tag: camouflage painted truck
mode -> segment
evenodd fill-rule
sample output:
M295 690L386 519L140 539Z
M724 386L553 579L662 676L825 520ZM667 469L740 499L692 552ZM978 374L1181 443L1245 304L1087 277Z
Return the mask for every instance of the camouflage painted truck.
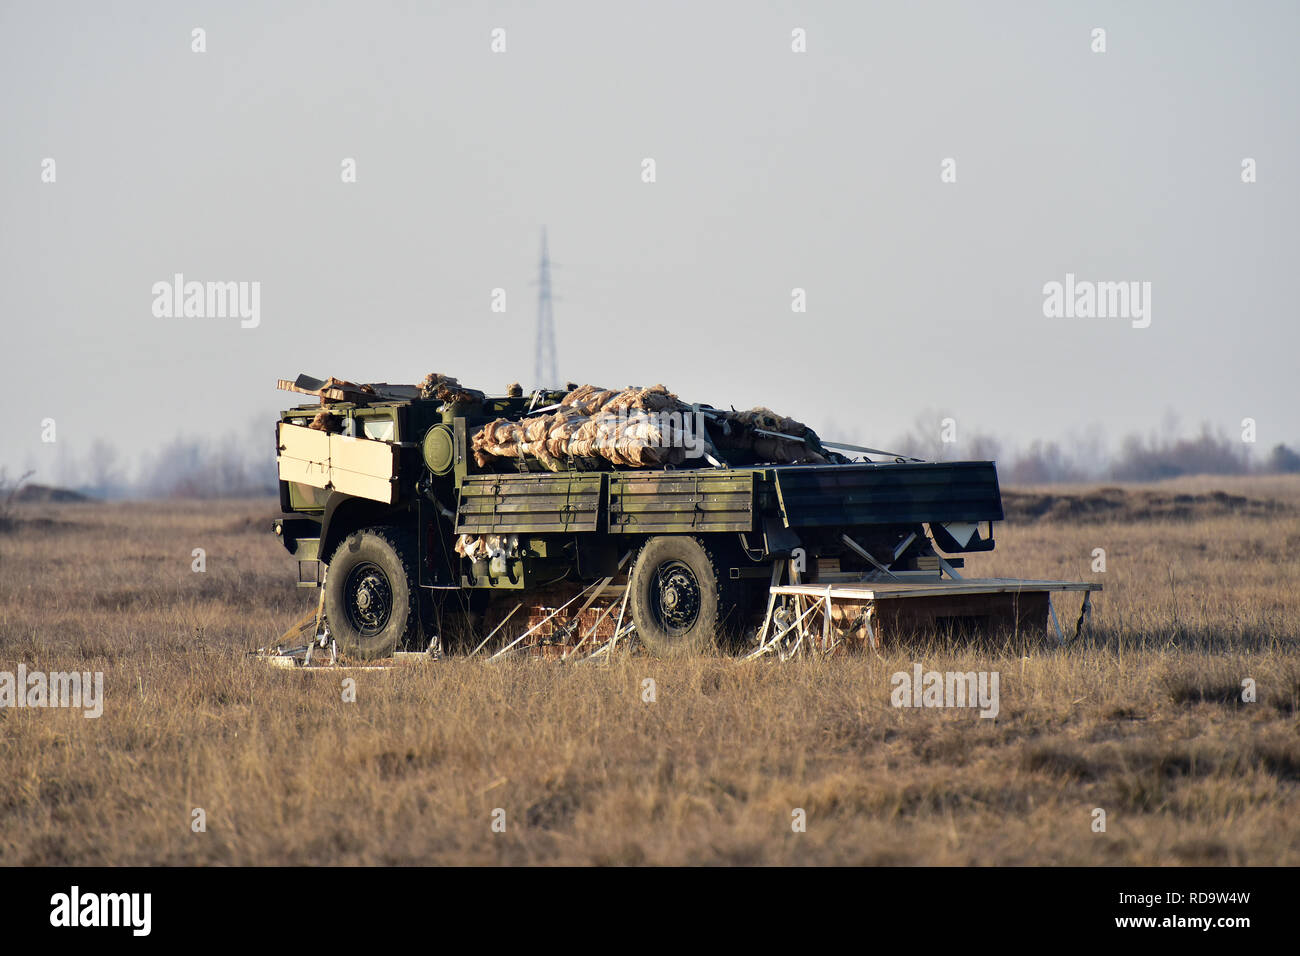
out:
M992 523L1004 517L995 465L990 461L929 462L900 456L823 441L807 427L758 408L750 413L684 404L661 388L602 392L591 387L489 396L434 375L419 386L363 385L302 377L279 385L317 399L282 412L277 428L280 505L275 531L298 562L299 587L323 587L324 619L343 652L372 660L402 647L420 649L439 631L440 612L452 604L481 611L497 597L519 601L561 584L578 586L609 577L621 582L631 620L650 652L663 653L741 634L755 619L783 567L810 583L857 580L878 574L928 576L962 565L960 554L993 549Z

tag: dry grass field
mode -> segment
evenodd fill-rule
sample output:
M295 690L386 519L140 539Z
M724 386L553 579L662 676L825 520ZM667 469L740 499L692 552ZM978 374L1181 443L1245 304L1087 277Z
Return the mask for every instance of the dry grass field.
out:
M624 654L608 665L464 659L355 674L357 701L343 702L340 673L277 671L248 657L309 606L313 594L293 589L294 563L268 531L272 502L23 504L17 529L0 537L0 670L104 671L106 700L99 720L64 709L0 709L0 864L1300 864L1300 480L1198 480L1105 494L1120 503L1095 507L1088 489L1023 489L1016 508L1041 515L1001 525L997 552L971 557L966 574L1099 579L1092 636L1064 651L1038 638L983 646L909 645L834 661L746 662L723 656L669 662ZM983 720L972 710L895 709L889 676L915 663L938 670L999 672L1000 715ZM1241 702L1242 679L1256 681L1258 701ZM1062 625L1072 625L1078 597L1062 603ZM206 549L206 572L191 570L194 548ZM1093 549L1105 548L1106 572L1092 572ZM206 812L206 832L191 832L193 809ZM1093 832L1093 809L1106 810L1106 832ZM792 832L794 809L806 811L806 832ZM644 678L657 682L656 701L642 700ZM505 832L491 830L495 809L504 810ZM1204 497L1220 488L1249 502Z

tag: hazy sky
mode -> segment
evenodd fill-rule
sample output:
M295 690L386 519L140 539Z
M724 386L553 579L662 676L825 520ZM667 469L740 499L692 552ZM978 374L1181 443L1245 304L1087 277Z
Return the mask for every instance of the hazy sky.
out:
M57 421L57 444L75 454L104 437L133 457L185 431L216 437L264 419L268 460L275 411L294 402L274 382L301 373L409 383L436 369L489 391L532 378L539 228L550 227L561 377L607 385L664 383L688 400L773 407L835 436L882 443L932 408L954 415L960 428L1028 442L1098 423L1111 435L1158 427L1168 410L1236 432L1243 417L1257 419L1260 446L1297 439L1300 218L1300 3L230 3L1 3L0 8L0 296L8 425L0 439L0 465L47 464L41 420ZM260 325L243 329L238 318L155 317L153 285L178 273L193 281L260 282ZM1045 318L1043 286L1066 278L1151 283L1149 328L1122 318ZM493 288L507 289L507 313L490 311ZM791 312L793 288L806 289L807 312ZM206 53L191 52L193 28L206 30ZM1242 159L1255 159L1257 182L1242 183ZM506 52L491 52L493 28L505 29ZM343 159L356 159L356 183L342 182ZM956 160L956 183L940 180L944 159ZM805 29L807 52L792 52L793 29ZM642 182L643 158L655 159L656 182ZM1096 27L1105 28L1106 52L1092 52ZM55 160L55 182L41 181L46 158Z

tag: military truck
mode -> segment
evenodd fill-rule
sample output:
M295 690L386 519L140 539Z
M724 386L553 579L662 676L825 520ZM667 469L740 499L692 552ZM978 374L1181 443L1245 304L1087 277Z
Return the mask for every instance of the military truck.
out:
M988 461L930 462L858 447L822 441L810 428L794 435L755 427L753 433L784 443L780 461L759 460L775 453L770 443L735 440L737 415L711 406L688 406L702 427L701 440L656 467L635 467L592 454L483 460L478 436L565 409L573 388L493 396L457 387L363 385L301 377L280 387L314 396L318 401L284 410L276 427L282 517L274 529L297 562L299 586L323 589L324 619L342 651L371 660L403 647L424 649L449 601L481 610L502 594L518 600L560 584L579 585L609 577L623 581L635 630L650 652L664 654L743 634L782 568L795 568L805 582L852 580L876 573L930 575L962 565L959 554L993 549L993 524L1004 516L995 465Z

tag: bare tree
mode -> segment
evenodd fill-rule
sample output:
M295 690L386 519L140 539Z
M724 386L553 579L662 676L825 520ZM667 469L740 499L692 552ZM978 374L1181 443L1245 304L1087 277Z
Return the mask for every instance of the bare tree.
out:
M101 439L96 439L90 449L87 462L89 485L101 493L119 484L123 479L118 464L118 453L115 447Z

